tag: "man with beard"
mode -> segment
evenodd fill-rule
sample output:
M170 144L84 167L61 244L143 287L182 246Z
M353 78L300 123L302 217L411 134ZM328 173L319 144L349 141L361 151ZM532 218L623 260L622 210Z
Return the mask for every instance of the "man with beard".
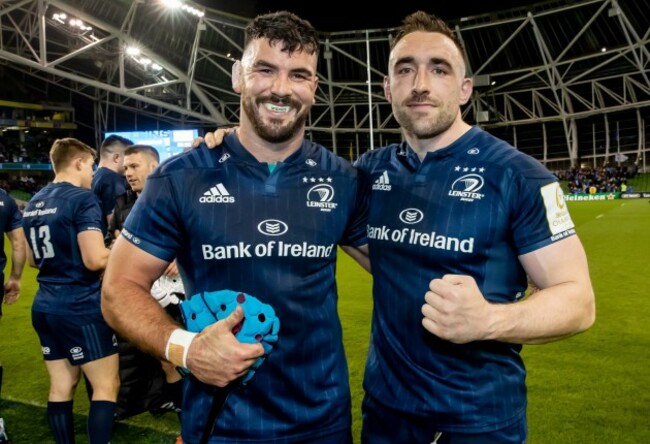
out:
M538 161L480 129L463 122L460 108L471 96L472 82L466 75L464 51L458 39L443 21L420 11L407 17L392 43L387 76L383 85L406 141L364 154L355 165L368 176L371 190L368 230L370 259L374 281L374 304L371 343L365 371L362 442L370 444L395 443L525 443L527 438L525 368L519 353L523 344L541 344L577 334L589 328L595 320L595 305L585 252L577 236L556 178ZM539 290L525 298L528 274ZM381 229L401 236L374 236Z
M356 171L345 161L304 138L306 118L314 102L317 83L318 37L311 24L286 11L257 16L247 27L242 58L233 65L233 89L241 95L240 129L227 137L221 147L211 150L204 146L172 158L152 173L127 219L121 237L115 242L104 280L102 308L107 320L118 332L148 352L192 372L184 392L181 432L184 442L305 442L321 444L351 442L350 391L337 308L335 273L337 244L363 248L366 242L365 201ZM264 353L263 345L239 343L231 331L244 319L241 306L229 316L195 335L174 322L148 293L152 283L175 257L190 301L212 291L228 289L251 294L273 307L282 325L277 343L246 386L236 383ZM215 388L233 387L214 423L209 419Z

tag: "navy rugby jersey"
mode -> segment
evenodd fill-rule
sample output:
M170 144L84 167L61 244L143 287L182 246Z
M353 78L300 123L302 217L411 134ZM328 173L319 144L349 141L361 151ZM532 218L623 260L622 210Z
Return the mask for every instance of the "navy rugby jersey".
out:
M281 323L278 342L248 385L231 393L217 421L211 442L270 442L277 437L309 441L350 426L350 399L348 375L337 308L335 273L337 244L356 246L365 244L365 200L358 186L356 169L321 146L305 141L300 149L270 172L267 164L258 162L239 142L235 135L228 135L220 148L209 150L204 146L169 159L150 175L143 191L126 221L122 235L136 246L166 261L176 260L188 295L223 289L242 291L255 296L273 307ZM205 425L212 398L210 392L190 378L183 403L183 438L198 442Z
M522 346L494 341L481 341L460 345L440 340L421 326L421 308L430 280L449 274L471 275L488 301L499 303L513 302L524 296L527 279L518 257L575 233L557 179L537 161L475 126L450 146L427 154L422 163L406 142L367 153L355 164L368 177L371 188L368 237L374 282L374 306L371 343L365 374L364 388L376 401L402 412L425 418L439 431L486 432L504 427L526 415L525 369L519 353Z
M78 187L66 182L49 183L32 198L23 212L23 226L28 243L39 270L37 277L39 287L32 308L36 311L57 314L89 314L101 312L100 305L100 272L88 270L84 265L77 239L79 233L89 230L100 231L103 216L98 199L91 191Z
M4 280L4 273L2 273L5 267L7 262L4 250L4 234L12 231L20 227L22 218L21 214L15 201L5 190L0 189L0 227L2 231L3 247L0 251L0 271Z
M92 181L91 190L99 199L104 215L110 215L114 209L117 197L124 195L127 189L127 185L125 177L106 167L100 167L96 171ZM106 235L107 227L105 219L102 225L102 232Z

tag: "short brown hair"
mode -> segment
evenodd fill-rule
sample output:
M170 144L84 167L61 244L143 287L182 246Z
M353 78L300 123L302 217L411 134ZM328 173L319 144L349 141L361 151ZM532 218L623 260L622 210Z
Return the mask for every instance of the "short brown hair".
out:
M463 58L465 58L465 49L457 36L447 24L447 23L435 15L427 13L423 11L417 11L404 18L396 36L391 43L391 50L406 35L418 31L439 33L451 39L459 50Z
M67 167L74 158L84 154L90 155L94 160L96 157L96 150L75 138L64 138L55 140L50 150L49 155L53 169L55 173Z
M132 145L128 146L124 152L124 156L141 153L141 154L145 154L153 158L156 162L160 163L160 158L159 153L153 146L147 145L143 145L140 144L136 145Z

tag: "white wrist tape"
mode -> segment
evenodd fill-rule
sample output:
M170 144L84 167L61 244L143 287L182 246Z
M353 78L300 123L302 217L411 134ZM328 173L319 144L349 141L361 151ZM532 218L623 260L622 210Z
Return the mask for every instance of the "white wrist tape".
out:
M190 332L180 328L173 331L168 340L165 351L165 356L167 360L177 366L187 368L187 356L190 345L197 333Z

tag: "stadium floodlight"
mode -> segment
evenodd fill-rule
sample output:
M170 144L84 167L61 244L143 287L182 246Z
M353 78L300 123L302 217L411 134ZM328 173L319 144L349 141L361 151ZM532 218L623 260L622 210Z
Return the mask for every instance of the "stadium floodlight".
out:
M55 12L52 16L52 20L59 24L64 26L67 24L69 28L70 28L76 32L78 29L83 34L87 31L91 31L93 28L87 25L81 20L75 17L69 16L65 13L61 12Z
M175 9L180 7L184 4L180 1L182 0L162 0L162 3L167 7L171 9Z
M54 13L52 17L53 19L62 24L65 24L65 19L66 21L67 15L64 13Z
M126 49L126 54L132 56L136 56L140 54L140 49L134 46L127 46Z
M206 14L204 12L180 0L160 0L167 8L172 9L180 9L197 17L202 17Z

